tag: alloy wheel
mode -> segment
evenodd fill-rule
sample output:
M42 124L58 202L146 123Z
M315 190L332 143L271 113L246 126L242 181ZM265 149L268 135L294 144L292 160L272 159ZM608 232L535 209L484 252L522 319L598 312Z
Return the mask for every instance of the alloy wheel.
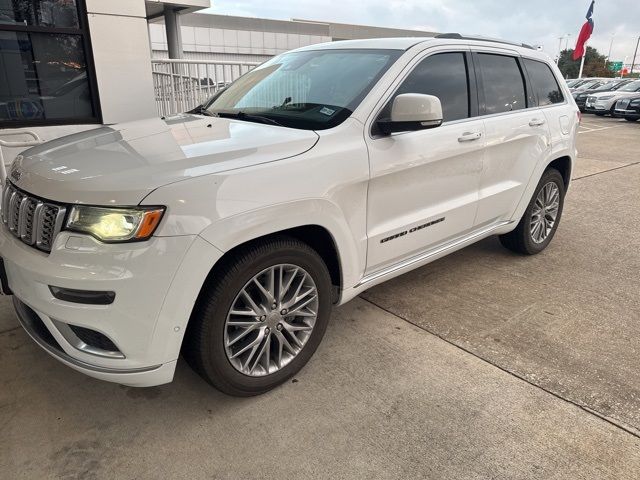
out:
M530 223L530 232L532 240L538 244L543 243L551 233L556 222L560 203L560 192L556 182L550 182L545 184L538 194L532 211Z
M227 357L233 367L238 371L249 376L264 376L277 372L293 360L304 347L310 337L317 319L318 307L318 292L315 282L309 273L300 266L289 264L278 264L262 271L249 280L235 298L227 315L224 328L224 340Z

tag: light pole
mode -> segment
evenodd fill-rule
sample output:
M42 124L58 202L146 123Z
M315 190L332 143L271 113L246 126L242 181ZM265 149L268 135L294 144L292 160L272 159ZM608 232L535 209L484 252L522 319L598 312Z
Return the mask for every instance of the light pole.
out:
M566 34L559 37L559 49L556 63L559 64L560 56L561 58L562 48L562 41L566 39L565 48L564 50L567 50L568 46L568 39L570 36L570 34Z
M640 37L639 35L638 40L636 46L636 47L631 63L630 75L632 75L634 70L634 65L638 50L638 46L640 45Z
M559 60L562 52L562 40L564 39L564 35L560 37L558 37L559 39L558 56L557 54L556 64L559 64Z
M607 64L610 60L611 53L612 51L612 47L615 35L615 33L614 33L612 34L611 35L610 47L609 50L608 55L605 60L605 66L606 68Z

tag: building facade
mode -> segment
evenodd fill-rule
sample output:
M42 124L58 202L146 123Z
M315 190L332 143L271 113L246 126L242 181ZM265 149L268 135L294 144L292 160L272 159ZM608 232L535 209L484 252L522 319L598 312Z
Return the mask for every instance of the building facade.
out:
M44 141L104 124L118 123L157 115L152 72L148 27L149 19L165 12L186 14L211 6L209 0L0 0L0 141L21 141L20 136L7 136L18 131L28 130L35 133ZM0 147L6 163L12 160L20 149Z
M434 36L434 32L304 20L280 20L196 13L182 16L180 26L182 41L182 58L190 60L244 62L263 62L275 55L293 49L309 45L333 41L366 38L421 36ZM167 41L167 32L164 17L157 17L149 22L149 35L154 58L170 58Z
M432 36L431 32L298 20L285 21L193 13L210 6L210 0L0 0L0 151L8 164L21 149L2 146L3 141L20 139L6 135L27 130L46 140L87 129L187 110L249 69L279 53L306 45L345 39L400 36Z

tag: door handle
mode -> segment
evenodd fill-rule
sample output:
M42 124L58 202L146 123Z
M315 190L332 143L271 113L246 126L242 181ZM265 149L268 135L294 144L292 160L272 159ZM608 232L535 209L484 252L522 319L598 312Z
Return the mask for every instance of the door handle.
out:
M483 136L481 132L464 132L458 139L459 142L465 142L474 141L479 139Z
M529 126L532 127L534 127L541 126L545 124L545 120L543 119L533 119L529 122Z

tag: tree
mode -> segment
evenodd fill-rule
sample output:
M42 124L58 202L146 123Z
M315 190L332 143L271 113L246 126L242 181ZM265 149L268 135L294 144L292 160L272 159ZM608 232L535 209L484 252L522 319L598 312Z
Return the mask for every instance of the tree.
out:
M583 72L583 77L614 77L615 73L608 70L606 63L606 57L598 52L595 48L587 46L586 50L585 61ZM577 78L579 74L581 59L574 61L572 57L574 49L568 49L561 52L558 66L565 78Z

